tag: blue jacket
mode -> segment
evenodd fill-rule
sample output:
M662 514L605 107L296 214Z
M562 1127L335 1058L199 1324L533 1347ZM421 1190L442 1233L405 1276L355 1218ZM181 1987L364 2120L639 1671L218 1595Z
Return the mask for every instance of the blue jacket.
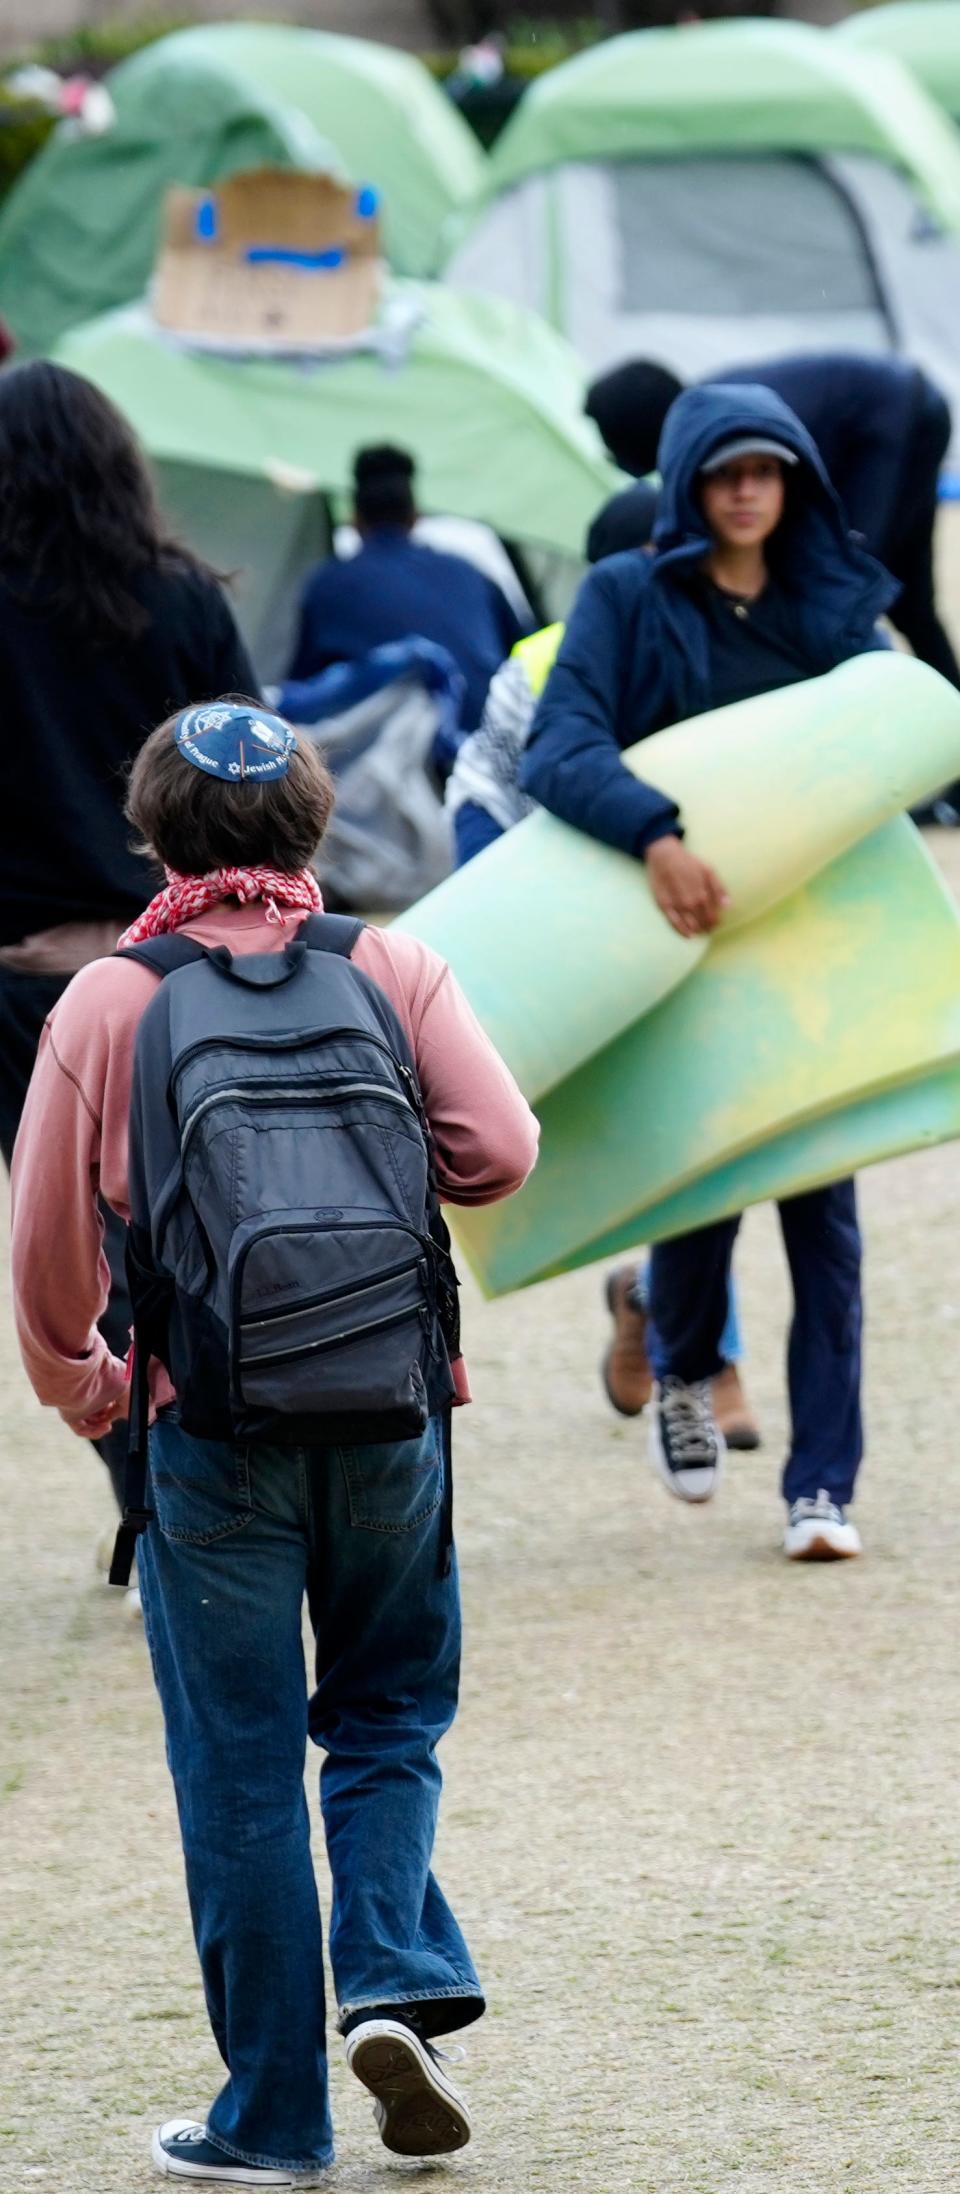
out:
M790 493L793 507L777 535L777 571L796 603L811 678L880 643L874 624L899 591L885 571L850 535L815 443L781 399L766 388L705 386L686 391L668 413L659 454L662 490L655 532L655 555L635 552L614 556L596 568L583 583L534 723L520 772L522 789L561 818L622 851L641 854L651 842L677 828L679 810L661 792L633 777L621 760L621 751L659 729L712 707L707 628L690 589L678 582L702 561L711 545L696 497L696 476L712 449L736 436L755 433L781 441L801 459Z
M402 528L384 526L371 535L355 558L327 561L309 577L303 594L297 644L287 677L290 682L304 682L337 663L353 662L386 645L422 638L447 650L462 671L466 686L463 723L468 730L478 725L491 678L524 630L499 586L462 557L437 551L412 540Z

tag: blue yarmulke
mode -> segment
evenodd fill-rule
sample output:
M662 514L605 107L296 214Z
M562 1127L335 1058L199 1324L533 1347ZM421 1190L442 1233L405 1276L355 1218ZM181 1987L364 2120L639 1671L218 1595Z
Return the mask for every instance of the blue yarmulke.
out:
M296 735L280 717L249 705L219 702L188 707L176 719L173 738L180 752L198 769L226 781L272 781L287 775L290 755L297 745Z

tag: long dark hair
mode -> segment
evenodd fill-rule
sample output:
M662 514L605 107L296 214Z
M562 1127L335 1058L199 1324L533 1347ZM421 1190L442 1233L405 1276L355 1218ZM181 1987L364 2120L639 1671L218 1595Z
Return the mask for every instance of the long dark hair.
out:
M149 620L130 588L131 576L169 562L194 568L195 560L175 542L164 526L148 466L134 433L117 408L94 385L73 372L44 360L16 366L0 375L0 571L14 589L99 646L136 639Z

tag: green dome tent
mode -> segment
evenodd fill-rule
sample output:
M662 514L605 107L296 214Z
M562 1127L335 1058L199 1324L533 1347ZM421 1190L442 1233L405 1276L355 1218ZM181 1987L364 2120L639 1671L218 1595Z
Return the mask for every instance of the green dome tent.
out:
M66 334L54 355L105 390L129 419L157 467L164 506L183 535L219 569L238 570L237 608L262 678L276 677L285 665L300 584L306 568L329 548L332 524L345 508L356 449L386 439L408 449L417 462L419 503L424 511L484 522L525 556L529 575L546 589L551 609L565 613L580 569L585 532L598 507L623 481L605 459L595 430L582 414L583 376L573 353L551 330L519 309L492 299L466 298L438 285L396 281L392 294L421 308L404 361L360 353L308 363L231 358L193 351L160 332L142 306L111 313Z
M890 4L866 8L836 25L834 34L855 48L889 54L908 67L930 97L960 125L960 0L890 0Z
M863 152L898 160L914 177L941 219L960 228L960 175L950 142L935 124L931 134L928 108L901 72L862 66L808 26L745 19L628 34L600 43L537 79L503 132L491 156L482 194L489 198L520 178L570 159L620 158L726 150L806 153Z
M860 53L804 24L740 20L634 33L606 41L544 76L532 87L493 151L479 201L447 267L448 281L505 295L541 311L570 338L592 372L636 354L653 356L691 379L751 357L811 349L905 350L960 395L960 148L951 125L900 64L884 55Z
M106 81L117 112L114 124L100 135L83 135L64 123L29 167L0 214L0 307L25 351L46 352L68 326L142 295L154 262L164 193L171 184L205 185L263 163L337 172L381 191L387 256L398 273L419 276L436 271L444 222L481 187L484 157L464 122L417 59L373 42L281 25L226 23L188 29L159 40L116 68Z

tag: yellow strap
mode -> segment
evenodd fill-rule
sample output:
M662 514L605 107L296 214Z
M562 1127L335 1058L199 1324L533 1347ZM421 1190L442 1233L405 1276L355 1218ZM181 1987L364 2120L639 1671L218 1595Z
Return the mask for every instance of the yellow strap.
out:
M563 622L557 622L518 642L512 651L512 658L522 662L534 698L539 698L544 689L558 652L565 628Z

